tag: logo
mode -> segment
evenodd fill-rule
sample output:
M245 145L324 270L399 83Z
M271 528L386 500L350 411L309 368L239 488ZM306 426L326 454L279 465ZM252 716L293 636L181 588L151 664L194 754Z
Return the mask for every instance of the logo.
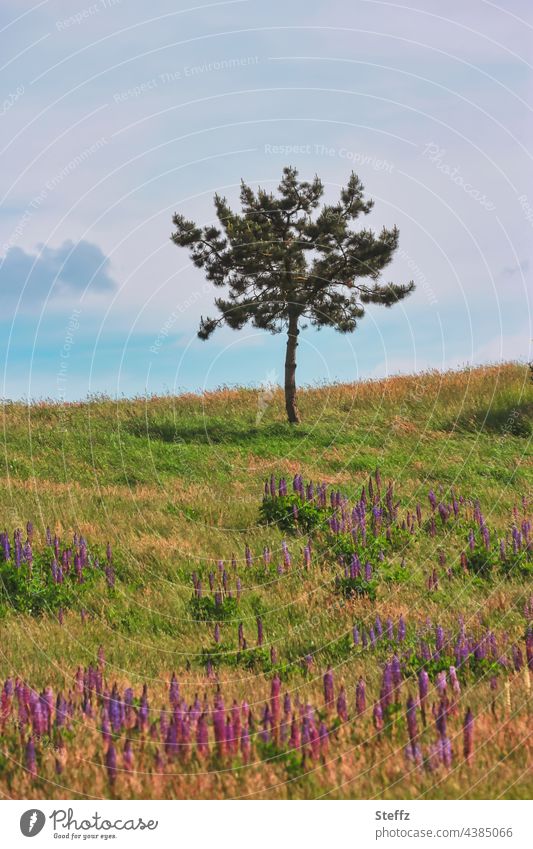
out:
M27 837L32 837L40 833L44 826L46 821L45 815L41 810L35 809L30 809L22 814L20 821L20 828L23 835Z

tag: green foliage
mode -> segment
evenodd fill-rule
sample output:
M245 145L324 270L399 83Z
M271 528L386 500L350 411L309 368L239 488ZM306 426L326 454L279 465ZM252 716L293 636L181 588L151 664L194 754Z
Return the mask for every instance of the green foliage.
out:
M195 620L201 621L216 622L232 620L236 618L238 609L238 603L236 598L232 597L224 597L221 603L217 605L213 597L207 596L199 597L193 596L189 603L192 615Z
M264 497L260 510L262 519L269 524L274 524L281 530L293 532L300 531L308 532L326 523L331 513L320 509L312 502L302 500L295 492L286 496ZM294 506L297 508L297 516L295 516Z
M102 571L93 567L85 567L83 571L83 582L79 583L73 570L66 575L63 583L55 583L51 572L49 558L43 555L34 556L31 570L27 563L23 563L17 568L11 560L0 562L0 616L12 611L38 617L48 612L57 612L60 608L65 610L77 606L83 606L83 602L89 598L91 589L95 584L105 586L105 578Z
M375 601L378 582L374 576L370 581L361 576L356 578L344 577L337 577L336 582L336 590L342 595L347 598L354 596L367 596L371 601Z

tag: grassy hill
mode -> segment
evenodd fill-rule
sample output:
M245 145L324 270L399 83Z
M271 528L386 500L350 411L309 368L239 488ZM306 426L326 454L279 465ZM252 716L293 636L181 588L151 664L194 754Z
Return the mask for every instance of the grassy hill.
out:
M0 677L7 680L0 715L0 792L11 797L123 796L195 797L527 797L531 794L530 757L532 636L531 522L533 387L528 366L508 365L307 389L298 398L304 424L292 428L284 422L282 392L262 396L251 389L224 389L208 394L112 401L101 397L70 405L6 403L3 409L2 525L10 538L9 558L1 553ZM367 505L365 540L352 532L363 486ZM311 496L292 495L294 475L315 483ZM52 687L54 707L35 714L35 697ZM361 677L366 689L366 708L357 711L354 690ZM70 547L60 581L50 563ZM473 755L469 754L465 715L470 708L473 718ZM264 483L274 475L277 495L263 503ZM420 670L429 672L429 696L420 698ZM175 670L184 704L168 688ZM221 741L217 722L226 722L234 735ZM13 529L23 529L17 566ZM324 505L316 492L320 482L328 484ZM361 574L351 574L353 554L361 561ZM287 480L287 495L278 495L278 479ZM331 528L343 511L346 528ZM122 712L113 726L114 704ZM308 722L304 705L315 708Z

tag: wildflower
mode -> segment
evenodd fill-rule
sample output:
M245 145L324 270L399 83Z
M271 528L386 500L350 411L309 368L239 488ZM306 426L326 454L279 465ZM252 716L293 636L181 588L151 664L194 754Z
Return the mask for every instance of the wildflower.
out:
M355 701L356 712L360 715L364 713L366 709L366 702L365 683L362 677L360 677L356 686Z
M29 736L25 749L25 754L26 768L30 774L34 776L37 775L37 769L35 747L33 737Z
M471 762L473 755L473 733L474 723L472 711L469 707L465 715L463 727L463 751L465 760L469 763Z
M116 751L113 743L110 743L105 758L105 764L107 769L109 780L112 785L114 784L116 778L117 768L117 762Z
M408 732L413 756L416 754L416 746L418 734L416 711L416 703L412 696L410 695L407 700L407 705L406 716Z
M346 695L344 686L341 686L337 700L337 713L340 719L344 722L348 722L348 711L347 706Z
M124 769L127 771L132 771L134 766L134 760L132 747L131 740L127 739L125 743L123 754L123 759Z
M403 615L400 615L398 626L398 641L402 643L405 639L406 633L406 627Z
M382 731L383 727L383 713L382 708L379 701L375 703L373 710L373 721L375 729L378 733Z
M256 621L257 627L257 645L262 647L264 637L263 628L263 624L262 620L260 616L258 616Z
M281 681L277 673L272 680L271 685L271 697L270 701L272 721L273 725L277 725L280 717L280 699Z
M207 720L205 713L202 713L198 719L196 735L197 752L200 757L203 757L207 755L209 750L209 736Z
M240 745L242 758L244 763L248 763L250 759L251 748L250 739L248 728L244 726L241 733Z
M324 675L323 678L324 698L325 704L328 709L332 708L334 703L334 686L333 673L330 666Z

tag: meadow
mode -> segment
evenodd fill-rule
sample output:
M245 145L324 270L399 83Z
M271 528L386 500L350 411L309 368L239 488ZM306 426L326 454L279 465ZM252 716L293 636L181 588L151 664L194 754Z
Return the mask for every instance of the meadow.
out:
M224 388L212 393L113 400L98 396L76 404L4 402L2 414L3 467L0 494L0 794L6 798L531 798L533 637L532 457L533 385L530 366L511 364L309 388L299 392L302 425L285 424L282 390L263 398L256 390Z

